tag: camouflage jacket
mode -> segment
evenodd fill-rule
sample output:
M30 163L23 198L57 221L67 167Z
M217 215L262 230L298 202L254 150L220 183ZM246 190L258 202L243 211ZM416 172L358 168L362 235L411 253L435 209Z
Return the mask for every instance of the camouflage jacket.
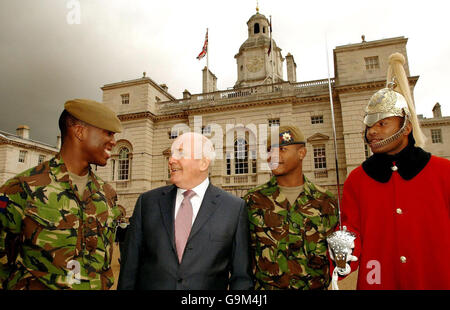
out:
M276 179L272 177L269 182L250 190L244 197L249 210L249 215L252 251L253 251L253 271L256 278L256 289L327 289L330 281L326 236L333 232L338 220L338 211L332 194L312 183L304 176L304 191L300 194L293 206L280 191Z
M108 289L113 285L114 279L111 267L112 249L118 222L125 214L124 209L116 204L117 197L113 188L101 180L90 169L88 182L81 197L72 184L66 167L59 155L56 157L24 172L6 182L0 189L0 288L9 289Z

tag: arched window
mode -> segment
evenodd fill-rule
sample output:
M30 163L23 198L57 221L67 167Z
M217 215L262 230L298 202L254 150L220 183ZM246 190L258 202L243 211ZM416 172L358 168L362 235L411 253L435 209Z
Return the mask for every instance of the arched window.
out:
M234 147L235 169L235 174L247 174L248 172L248 145L247 141L243 138L238 138L235 142Z
M129 180L130 174L130 159L129 154L130 152L128 148L124 147L123 147L119 150L118 169L118 180Z
M260 27L259 23L255 23L254 26L254 34L256 34L260 32Z

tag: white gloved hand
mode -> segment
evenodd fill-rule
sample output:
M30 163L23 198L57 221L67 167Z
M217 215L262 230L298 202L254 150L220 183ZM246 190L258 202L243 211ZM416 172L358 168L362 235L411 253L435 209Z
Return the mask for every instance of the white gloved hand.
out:
M328 250L330 254L330 258L336 263L335 252L331 249L330 244L339 252L336 254L341 257L340 261L342 266L342 261L345 255L345 267L338 267L337 264L333 272L332 277L332 289L337 290L339 289L337 284L339 275L341 276L345 276L351 273L351 268L349 262L359 260L356 256L352 255L353 250L355 246L354 240L355 236L346 232L346 227L344 226L342 231L336 232L327 239L328 243ZM339 261L339 256L337 260Z

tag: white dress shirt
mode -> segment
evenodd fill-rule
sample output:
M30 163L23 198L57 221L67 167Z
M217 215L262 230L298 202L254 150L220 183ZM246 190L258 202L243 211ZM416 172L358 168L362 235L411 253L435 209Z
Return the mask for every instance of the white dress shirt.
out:
M209 185L209 178L207 177L204 181L195 187L191 189L191 190L195 192L195 194L190 200L193 210L192 224L193 224L198 213L202 202L206 191ZM181 204L184 198L183 193L188 190L185 189L177 188L177 192L175 206L175 219Z

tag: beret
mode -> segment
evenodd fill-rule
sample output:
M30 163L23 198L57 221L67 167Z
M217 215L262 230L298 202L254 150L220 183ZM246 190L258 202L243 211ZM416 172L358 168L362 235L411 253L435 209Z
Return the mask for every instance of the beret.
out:
M268 142L268 146L278 147L279 146L284 146L294 144L306 144L305 138L303 134L300 129L296 126L292 125L285 125L287 126L282 126L278 127L279 133L279 137L278 141L271 142L271 134L269 131Z
M105 104L91 100L85 99L74 99L66 102L64 106L65 110L73 116L78 119L86 123L95 127L107 130L116 133L120 133L123 129L120 121L113 110L106 106Z

